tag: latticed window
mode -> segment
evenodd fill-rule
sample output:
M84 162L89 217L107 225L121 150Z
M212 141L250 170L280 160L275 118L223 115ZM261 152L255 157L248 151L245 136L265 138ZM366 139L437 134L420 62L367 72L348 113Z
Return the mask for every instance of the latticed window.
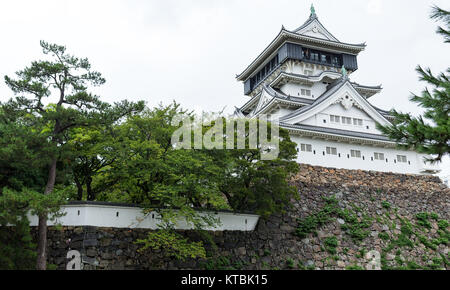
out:
M305 89L301 89L301 95L306 96L311 96L311 90Z
M406 163L407 161L407 157L403 155L397 155L397 161L401 163Z
M351 125L352 123L352 118L348 117L342 117L342 122L343 124L347 124Z
M329 155L337 155L337 148L333 147L326 147L326 153Z
M301 144L301 151L306 152L312 152L312 145L310 144Z
M379 153L375 152L374 155L374 159L377 160L384 160L384 155L383 153Z
M351 157L357 158L361 158L361 151L357 150L351 150Z
M330 122L335 123L340 123L340 116L332 115L330 115Z
M353 120L353 124L356 126L361 126L363 125L363 121L362 119L354 118Z

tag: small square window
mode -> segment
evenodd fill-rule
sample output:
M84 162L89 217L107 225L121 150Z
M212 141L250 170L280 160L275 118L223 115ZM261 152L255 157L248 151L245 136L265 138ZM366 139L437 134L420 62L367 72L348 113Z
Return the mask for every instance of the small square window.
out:
M357 150L351 150L351 157L356 158L361 158L361 151Z
M312 145L310 144L301 144L301 151L306 152L312 152Z
M354 118L353 121L353 125L358 126L362 126L362 119L360 119Z
M330 122L335 123L340 123L340 116L332 115L330 115Z
M403 155L397 155L397 161L401 163L407 163L407 157Z
M374 155L374 159L377 160L384 160L384 154L382 153L375 152Z
M337 155L337 148L331 147L326 147L326 153L329 155Z
M311 90L305 89L301 89L301 95L306 96L311 96Z

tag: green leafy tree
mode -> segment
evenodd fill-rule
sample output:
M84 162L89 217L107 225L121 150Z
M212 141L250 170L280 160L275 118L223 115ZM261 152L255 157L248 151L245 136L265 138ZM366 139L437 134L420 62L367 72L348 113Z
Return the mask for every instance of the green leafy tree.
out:
M220 176L218 185L220 191L226 198L228 203L233 210L238 211L249 211L254 212L266 217L276 213L283 213L290 203L291 199L297 197L297 191L295 187L289 185L288 181L291 175L297 173L298 169L298 165L295 160L297 156L296 143L291 141L288 131L279 127L279 135L278 156L271 160L263 160L261 156L263 152L262 147L263 143L259 142L256 149L249 149L250 130L249 125L251 121L246 120L246 128L245 143L247 149L219 150L205 151L213 156L215 165L219 165L220 171ZM270 141L271 124L267 123L267 135ZM235 137L235 148L237 148L237 140L238 132L236 126L234 131ZM259 121L256 126L259 128Z
M416 69L420 76L420 80L428 83L433 89L426 88L420 95L411 95L413 96L409 99L425 109L423 116L415 117L407 113L402 113L392 109L392 114L395 118L392 123L392 126L384 126L378 125L378 128L389 137L399 143L401 148L412 148L422 153L433 155L435 156L426 160L430 162L437 162L450 152L450 83L449 79L450 67L445 72L435 76L429 68L423 69L420 65ZM450 13L435 6L431 16L432 18L444 21L446 28L439 27L437 32L445 37L445 42L450 42Z
M195 249L195 256L202 257L202 251L198 251L200 244L187 241L174 232L174 225L181 220L186 221L193 229L200 230L219 225L212 212L222 209L256 212L265 216L275 213L283 212L290 203L291 199L296 197L296 190L288 184L289 177L299 169L295 160L296 156L296 144L291 141L287 130L280 130L279 156L273 160L261 160L261 143L256 149L222 150L207 149L203 146L196 150L175 148L171 138L182 124L176 126L172 124L173 117L183 114L189 118L194 126L198 126L194 119L194 114L184 111L177 103L147 110L138 115L130 117L123 123L118 126L115 142L116 162L105 168L95 179L101 179L105 182L116 183L110 190L101 193L98 198L102 200L111 200L137 203L144 207L146 212L157 212L160 219L160 232L151 234L138 242L155 250L160 248L168 249L167 254L176 257L193 257L188 255L189 249ZM204 134L208 132L217 124L214 120L209 126L201 124L200 132ZM248 120L246 133L244 138L248 148L250 134ZM194 132L183 137L191 137L189 143L194 149ZM174 240L178 240L170 250L164 245ZM237 126L233 132L237 143ZM221 123L226 124L224 117ZM267 131L271 131L270 123Z
M42 212L46 212L53 221L62 215L59 211L60 206L66 202L67 191L56 190L53 195L44 195L30 189L24 189L20 192L4 188L0 197L0 270L16 270L35 269L36 259L36 252L31 233L27 214L39 215Z
M43 193L47 195L51 194L55 187L58 162L62 162L67 156L66 145L70 137L70 130L80 127L93 127L103 124L110 124L128 114L134 111L142 109L143 103L133 104L126 101L113 105L100 101L99 97L88 92L88 86L99 86L105 82L100 73L92 70L88 59L75 57L66 53L66 47L41 41L41 45L44 54L49 56L47 60L33 61L30 66L16 73L16 79L5 75L5 82L17 96L2 106L6 114L30 114L36 117L36 128L43 128L42 133L47 141L45 153L48 158L48 173L46 179L46 183ZM39 215L37 258L37 269L46 269L47 213L43 210ZM49 97L56 100L56 103L44 104L45 99Z
M46 139L44 135L40 134L40 130L36 130L37 121L33 115L27 114L15 115L6 113L1 105L0 108L0 196L4 188L19 191L25 188L36 190L40 190L45 186L46 174L46 164L48 161L45 154L41 154L46 148Z
M113 185L116 182L105 183L107 182L98 182L97 175L110 166L117 160L117 144L114 138L115 126L101 126L93 128L86 128L82 127L73 129L68 144L71 148L72 155L70 165L72 172L73 179L77 188L77 194L76 199L81 201L84 197L89 201L95 200L98 194Z
M442 21L444 22L446 27L439 26L436 32L444 37L446 43L450 43L450 12L440 8L436 6L433 6L432 11L431 18Z
M171 224L178 218L182 216L197 227L201 227L204 223L209 224L211 220L198 214L195 208L226 208L227 204L217 187L219 169L210 156L199 150L175 150L171 142L171 138L177 127L171 124L173 117L184 112L177 103L167 106L162 106L152 109L148 109L138 115L130 117L116 129L120 132L115 138L115 156L119 160L98 174L99 183L116 183L111 189L100 194L99 199L123 201L139 204L149 210L158 211L167 225Z
M56 213L56 207L65 202L65 198L58 194L50 196L35 193L44 189L47 170L45 165L49 159L43 153L47 149L45 136L40 133L39 123L35 116L23 112L19 114L6 114L0 105L0 269L35 269L36 257L35 245L32 240L27 213L32 212L37 213L45 208ZM68 185L62 175L59 182Z

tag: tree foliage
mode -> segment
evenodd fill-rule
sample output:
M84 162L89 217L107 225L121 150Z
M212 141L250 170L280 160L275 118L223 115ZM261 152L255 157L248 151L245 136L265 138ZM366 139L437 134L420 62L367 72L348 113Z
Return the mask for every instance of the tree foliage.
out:
M3 188L0 198L0 270L18 270L35 269L36 259L36 245L33 240L30 230L27 214L38 214L42 212L48 212L53 220L63 215L59 211L61 205L65 203L67 194L65 191L58 191L52 195L44 195L29 189L25 189L20 192L11 190L7 188Z
M66 161L68 152L66 144L70 141L71 130L82 127L93 127L112 124L126 115L143 108L143 102L136 104L123 101L113 105L100 101L99 97L89 92L89 87L98 86L104 84L105 80L99 72L92 70L88 59L76 57L66 53L66 47L41 41L41 46L44 54L49 57L45 60L33 61L31 65L17 72L15 78L5 75L5 82L17 96L1 106L4 114L15 116L33 116L35 122L32 126L42 134L45 140L39 153L46 155L47 160L43 165L48 166L45 189L41 190L45 194L50 194L54 191L58 169L58 164ZM39 217L39 229L37 269L46 269L46 251L47 215L44 211Z
M432 158L427 158L427 161L434 162L441 161L443 157L450 153L450 83L449 79L450 67L445 72L438 75L434 75L429 68L423 69L420 65L416 69L420 76L420 80L428 83L432 89L425 88L420 95L413 94L409 99L425 109L423 115L415 117L410 114L392 110L392 114L395 118L392 123L392 126L384 126L378 125L378 128L389 137L399 143L402 148L412 148L422 153L434 155ZM435 6L431 16L432 18L444 21L446 28L439 27L438 32L444 36L446 42L450 42L450 13Z
M246 121L245 149L224 150L220 149L206 149L204 145L197 149L180 149L175 147L171 140L174 133L181 125L174 126L171 119L182 113L194 119L194 115L180 108L177 103L146 110L140 114L130 117L117 127L114 145L115 162L104 168L96 178L99 183L115 184L97 196L102 200L111 200L136 203L144 207L147 213L157 212L160 219L160 227L166 238L169 232L172 239L175 235L175 223L186 222L194 229L199 230L219 225L213 211L227 209L239 212L250 211L266 216L282 212L289 206L291 199L297 197L297 190L288 184L288 178L298 170L298 165L294 160L296 156L296 144L290 140L288 131L280 129L279 156L273 160L261 160L262 144L258 144L257 149L248 149L250 134L249 120ZM162 236L152 233L140 242L148 247L153 249L165 241L155 241ZM214 121L208 125L201 124L200 132L204 135L216 125ZM235 143L237 142L237 127L233 131ZM177 256L176 251L176 243L170 254ZM221 133L226 136L226 125ZM220 117L222 123L226 124L226 119ZM270 123L267 130L271 131Z
M144 245L137 251L142 252L148 249L158 250L162 250L166 256L173 257L180 260L184 260L187 258L206 258L206 252L204 247L202 241L193 242L179 234L173 231L167 230L157 230L159 231L150 232L145 239L138 239L135 244L140 244Z
M196 115L183 109L177 103L145 109L143 102L131 103L124 101L112 105L102 101L88 90L105 82L100 73L92 70L89 61L67 54L65 47L41 41L41 46L48 59L35 61L12 77L5 76L6 83L17 96L0 106L0 164L0 195L2 188L14 189L21 198L33 198L23 192L27 190L43 193L39 200L45 200L36 212L39 216L37 269L45 269L46 259L46 233L47 215L52 209L52 201L63 188L66 193L70 191L72 199L79 199L129 202L141 205L147 213L156 211L160 217L161 232L150 235L141 241L145 248L169 248L167 244L172 244L171 255L187 257L186 250L202 257L201 244L189 243L173 231L175 224L183 220L197 231L220 224L214 213L218 210L251 211L266 216L283 211L296 196L296 190L288 184L288 177L298 169L296 162L296 144L290 140L288 132L280 129L279 156L272 160L263 160L262 153L266 148L260 143L253 149L218 150L202 146L193 150L176 148L172 142L173 134L181 127L172 122L175 116L182 115L195 119ZM206 125L202 124L199 131L207 136L219 121L226 123L226 119L221 117ZM250 134L263 132L252 132L248 119L245 124L246 129L245 144L250 144ZM229 134L225 126L219 135ZM235 127L232 132L236 140L238 133Z

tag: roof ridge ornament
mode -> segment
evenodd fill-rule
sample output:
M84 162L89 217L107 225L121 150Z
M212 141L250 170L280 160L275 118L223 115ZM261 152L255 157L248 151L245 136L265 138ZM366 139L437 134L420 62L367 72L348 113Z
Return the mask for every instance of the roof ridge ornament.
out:
M310 9L311 13L310 18L317 18L317 17L314 6L315 5L311 4L311 8Z
M348 73L344 65L343 65L341 69L342 77L343 80L347 80L348 78Z

